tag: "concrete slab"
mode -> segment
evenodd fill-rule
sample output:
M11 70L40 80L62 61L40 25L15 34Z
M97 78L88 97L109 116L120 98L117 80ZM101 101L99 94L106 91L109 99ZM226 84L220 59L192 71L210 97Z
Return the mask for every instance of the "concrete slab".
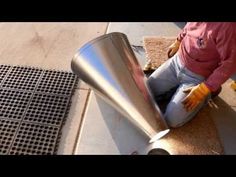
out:
M75 87L78 89L87 90L91 88L86 84L86 83L81 80L80 80L77 86Z
M73 56L80 47L89 40L94 38L105 33L108 23L0 23L0 63L5 64L33 66L46 68L52 68L62 70L70 70L70 63Z
M89 99L89 106L88 106L85 114L85 118L82 126L81 133L75 152L75 154L100 154L98 155L107 154L114 154L112 155L121 154L130 154L136 151L140 152L144 151L148 144L148 139L142 135L140 133L137 129L133 127L133 125L128 122L126 118L121 115L120 113L115 110L92 92Z
M210 112L214 120L217 127L221 142L224 148L224 153L227 155L235 155L236 153L236 92L231 89L230 86L231 79L229 79L222 87L222 91L219 96L219 97L215 99L215 102L219 108L217 109L210 109Z
M63 131L58 149L58 154L64 154L68 155L73 154L76 144L78 137L79 132L81 124L82 117L84 113L84 111L88 97L89 93L89 90L83 90L77 89L75 92L75 93L72 98L71 107L68 115L68 119L66 121L64 127L63 125L62 133Z
M115 22L109 24L107 32L109 33L112 32L121 32L125 33L128 37L131 44L136 45L142 45L142 40L143 36L176 36L185 24L184 22L157 22L153 23L149 22L138 23L130 22L125 22L119 23Z

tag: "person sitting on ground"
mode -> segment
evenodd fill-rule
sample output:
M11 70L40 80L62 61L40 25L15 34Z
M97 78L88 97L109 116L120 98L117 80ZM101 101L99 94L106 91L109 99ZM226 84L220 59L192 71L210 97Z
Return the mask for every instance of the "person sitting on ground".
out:
M186 24L182 31L179 34L176 40L169 48L168 55L169 59L152 73L148 79L147 83L153 95L157 101L170 91L174 89L174 92L167 106L164 116L167 122L170 127L178 127L183 125L192 119L204 106L213 95L217 95L221 90L221 86L225 81L231 77L234 81L236 78L236 23L222 22L191 22ZM150 65L146 65L148 68Z

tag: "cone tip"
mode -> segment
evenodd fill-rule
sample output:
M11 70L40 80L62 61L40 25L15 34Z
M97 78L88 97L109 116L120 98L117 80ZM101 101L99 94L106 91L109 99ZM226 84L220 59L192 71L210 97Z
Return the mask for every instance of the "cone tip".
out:
M165 130L160 132L155 135L150 139L149 143L152 143L160 139L166 135L170 130L171 129L167 129Z

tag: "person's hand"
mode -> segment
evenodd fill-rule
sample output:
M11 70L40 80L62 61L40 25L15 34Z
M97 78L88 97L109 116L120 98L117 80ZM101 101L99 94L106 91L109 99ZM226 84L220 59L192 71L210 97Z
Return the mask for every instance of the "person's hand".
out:
M185 93L189 93L184 99L182 102L183 105L184 103L184 108L188 111L190 111L194 109L196 107L203 101L205 100L207 96L211 93L207 86L203 83L202 83L195 86L188 88L184 90Z
M173 56L174 56L174 55L178 50L180 45L180 41L176 40L175 41L171 46L169 46L167 54L169 59L170 58Z

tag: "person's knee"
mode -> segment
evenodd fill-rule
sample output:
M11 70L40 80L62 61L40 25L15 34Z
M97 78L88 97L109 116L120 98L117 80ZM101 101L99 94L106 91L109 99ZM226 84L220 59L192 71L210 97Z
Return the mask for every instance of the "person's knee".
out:
M158 88L157 87L157 82L155 78L151 77L149 77L147 81L147 84L150 89L150 90L154 96L157 96L159 92Z
M179 109L179 107L169 107L169 110L167 107L167 109L164 116L165 116L165 119L169 127L173 128L177 128L183 125L187 122L188 122L189 118L189 115L184 113L182 109Z
M183 120L179 119L177 116L170 112L167 112L165 115L165 119L169 127L173 128L177 128L183 125L183 123L184 125Z
M154 80L152 77L149 77L147 80L147 85L150 87L152 84Z

